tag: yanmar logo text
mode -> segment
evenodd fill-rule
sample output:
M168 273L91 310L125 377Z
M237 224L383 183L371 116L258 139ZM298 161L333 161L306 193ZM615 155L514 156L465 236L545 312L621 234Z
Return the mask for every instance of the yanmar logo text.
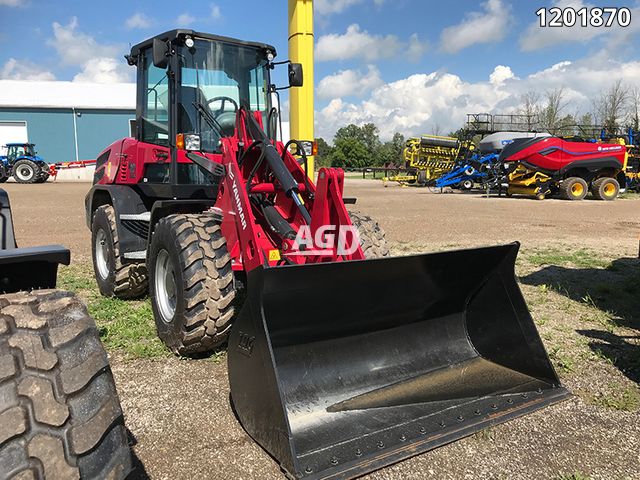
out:
M237 213L240 219L243 231L247 226L246 216L240 198L239 187L236 181L235 174L234 176L233 168L229 168L229 176L232 182L232 187L233 195L235 200Z

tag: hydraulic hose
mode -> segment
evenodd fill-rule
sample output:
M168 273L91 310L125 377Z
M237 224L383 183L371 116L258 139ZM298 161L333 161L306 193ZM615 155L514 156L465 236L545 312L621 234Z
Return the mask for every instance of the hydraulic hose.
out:
M254 141L262 141L264 146L263 155L268 164L270 169L287 196L291 198L297 207L307 224L311 225L311 217L299 193L298 183L286 166L285 163L268 137L260 127L250 111L246 114L248 131Z

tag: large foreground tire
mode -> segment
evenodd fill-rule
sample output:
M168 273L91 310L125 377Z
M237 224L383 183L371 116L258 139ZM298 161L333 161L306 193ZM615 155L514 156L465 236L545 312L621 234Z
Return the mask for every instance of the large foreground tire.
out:
M122 412L106 354L102 346L94 323L84 307L72 293L49 290L30 293L24 292L0 296L0 478L41 479L124 479L132 468L131 456Z
M599 200L610 201L614 200L617 198L620 191L620 186L616 179L609 177L603 177L595 180L592 184L591 190L594 197Z
M359 234L361 247L366 259L385 257L389 255L389 249L386 240L385 232L374 219L369 216L356 211L350 211L349 213L352 223L356 228Z
M569 177L561 182L559 186L559 190L561 194L562 198L569 200L583 200L588 193L588 186L585 180L579 177Z
M173 352L182 355L190 355L211 351L227 340L236 311L234 301L236 294L230 256L220 226L210 215L204 214L170 215L160 220L154 230L149 251L150 292L158 336Z
M13 178L19 183L26 184L36 183L41 174L41 168L36 162L26 159L21 159L15 163L12 169Z
M123 264L120 257L119 244L116 222L115 210L109 205L105 205L98 208L93 215L92 226L92 255L95 275L101 294L108 297L116 297L122 299L131 299L138 298L146 294L148 286L147 270L144 263L133 263Z

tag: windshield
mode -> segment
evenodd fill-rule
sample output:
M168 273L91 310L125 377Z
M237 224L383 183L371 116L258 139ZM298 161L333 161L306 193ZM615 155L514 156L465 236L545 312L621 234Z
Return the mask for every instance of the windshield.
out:
M207 40L196 40L193 48L181 48L181 85L179 93L178 133L200 133L202 151L219 153L219 138L234 135L236 112L241 107L249 108L253 111L267 112L269 108L265 67L267 62L264 51L250 47Z
M8 145L8 151L7 155L10 160L20 157L24 156L28 156L32 157L36 155L32 144L24 144L22 145Z

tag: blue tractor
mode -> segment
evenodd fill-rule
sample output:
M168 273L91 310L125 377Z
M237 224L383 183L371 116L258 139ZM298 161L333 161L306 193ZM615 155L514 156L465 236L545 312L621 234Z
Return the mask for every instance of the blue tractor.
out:
M42 183L46 182L50 174L49 164L41 157L37 156L35 149L35 144L29 143L9 143L5 146L6 150L6 155L0 155L0 183L5 183L12 175L17 183Z
M494 167L498 158L498 154L493 153L487 155L475 154L466 160L459 162L457 166L452 170L435 180L435 187L440 188L449 187L458 188L462 190L470 190L475 184L490 185L492 181L496 179L495 171Z

